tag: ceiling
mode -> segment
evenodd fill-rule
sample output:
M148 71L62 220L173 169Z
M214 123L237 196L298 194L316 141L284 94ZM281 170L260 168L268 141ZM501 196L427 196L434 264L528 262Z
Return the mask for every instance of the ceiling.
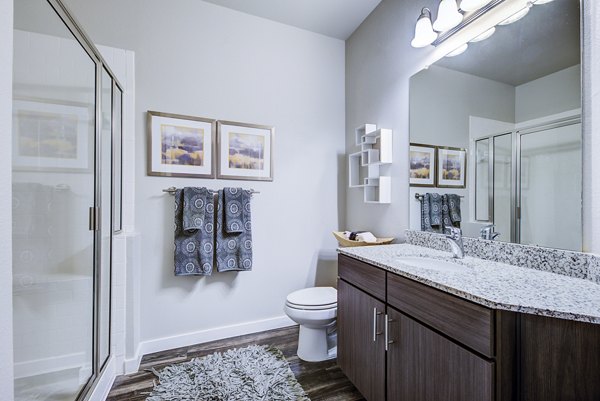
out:
M580 63L580 17L579 0L556 0L550 3L532 7L528 15L511 25L497 27L495 34L490 38L481 42L470 44L466 52L453 58L444 58L435 64L455 70L515 86L520 85Z
M204 0L204 1L246 13L275 21L342 40L346 40L358 27L382 0Z

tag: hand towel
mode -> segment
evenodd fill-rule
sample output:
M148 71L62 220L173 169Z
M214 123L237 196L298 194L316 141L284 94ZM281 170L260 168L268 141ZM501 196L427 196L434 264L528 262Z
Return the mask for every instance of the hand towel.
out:
M437 193L428 193L429 197L430 209L430 222L432 226L439 228L443 225L442 218L442 196Z
M182 218L183 224L182 228L186 233L191 234L198 230L202 229L205 217L205 206L208 190L205 188L199 188L187 187L183 189L183 209Z
M218 196L216 238L216 263L218 272L231 271L248 271L252 269L252 234L251 211L251 192L240 188L225 188L219 191ZM234 222L239 222L237 215L228 217L226 211L241 211L241 227L234 226L228 229L233 231L228 233L227 222L230 221L232 226ZM240 201L240 209L232 208L234 201ZM238 198L238 194L242 195Z
M455 194L448 194L447 199L449 211L449 216L452 223L456 226L457 223L460 228L461 216L460 201L460 196Z
M442 195L442 229L444 234L445 232L446 227L453 227L452 223L450 219L448 200L448 196L446 195Z
M185 188L175 191L175 227L174 240L175 244L174 257L174 268L176 276L198 275L211 275L214 263L214 201L213 192L205 188Z
M244 191L240 188L225 188L223 191L224 203L225 207L223 217L225 232L229 234L240 233L244 233L245 216L243 212L243 203Z
M370 232L362 232L357 235L357 240L369 243L375 243L377 242L377 238Z
M432 231L430 216L430 196L427 192L420 200L421 206L421 230L429 232Z

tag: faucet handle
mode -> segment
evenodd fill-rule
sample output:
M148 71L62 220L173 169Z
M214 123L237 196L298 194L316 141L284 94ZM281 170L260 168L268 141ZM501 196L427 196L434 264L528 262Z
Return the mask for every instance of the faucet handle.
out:
M462 236L462 231L460 228L454 227L446 227L445 229L445 233L446 237L452 239L457 240L461 238Z
M480 229L480 233L484 233L493 232L495 227L495 225L494 224L490 224L485 226Z

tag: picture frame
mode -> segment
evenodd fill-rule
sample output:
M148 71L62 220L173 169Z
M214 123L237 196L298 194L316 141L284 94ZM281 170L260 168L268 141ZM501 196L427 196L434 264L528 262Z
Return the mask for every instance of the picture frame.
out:
M217 121L218 162L217 178L221 179L267 181L273 181L273 149L274 127L270 126L227 121Z
M437 188L466 188L467 166L467 149L437 146Z
M410 143L409 150L409 185L415 187L436 187L436 168L437 164L436 153L436 146L416 143Z
M147 174L153 176L203 178L215 178L215 120L206 118L152 111L147 111L148 139L148 169Z
M89 105L74 103L58 103L52 100L38 99L14 99L13 104L13 142L12 146L13 154L13 165L15 169L31 171L58 171L79 172L83 173L91 171L93 159L92 155L95 133L93 110Z

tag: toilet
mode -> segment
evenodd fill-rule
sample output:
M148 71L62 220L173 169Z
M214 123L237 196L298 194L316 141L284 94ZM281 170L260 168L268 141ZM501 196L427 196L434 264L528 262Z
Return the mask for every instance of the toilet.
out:
M332 287L314 287L300 290L290 293L287 297L284 310L288 317L300 325L297 354L300 359L310 362L322 361L335 358L337 353L337 334L335 328L337 313L337 290Z

